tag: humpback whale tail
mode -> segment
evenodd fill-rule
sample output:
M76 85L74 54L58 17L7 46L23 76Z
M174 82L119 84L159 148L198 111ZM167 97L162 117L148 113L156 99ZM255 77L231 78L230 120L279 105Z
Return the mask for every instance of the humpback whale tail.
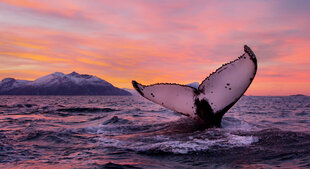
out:
M203 120L205 124L205 127L221 127L221 120L223 116L241 97L245 92L253 80L257 70L257 63L256 56L248 46L244 45L244 54L243 54L235 60L223 65L205 79L202 82L197 89L189 86L177 84L165 83L161 83L150 85L143 85L133 80L132 82L133 86L138 92L141 95L147 99L163 106L164 107L190 117L195 118L199 118Z

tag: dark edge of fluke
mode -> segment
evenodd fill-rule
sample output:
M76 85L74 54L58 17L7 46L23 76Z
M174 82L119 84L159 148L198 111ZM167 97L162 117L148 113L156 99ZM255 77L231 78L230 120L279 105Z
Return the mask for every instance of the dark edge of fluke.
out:
M144 95L141 91L138 85L139 83L138 83L134 80L132 80L132 84L133 86L138 92L141 96L145 96ZM140 85L141 85L142 84L140 84Z
M244 45L244 52L246 52L251 58L254 62L256 67L257 67L257 62L256 55L254 53L251 49L251 48L246 45Z

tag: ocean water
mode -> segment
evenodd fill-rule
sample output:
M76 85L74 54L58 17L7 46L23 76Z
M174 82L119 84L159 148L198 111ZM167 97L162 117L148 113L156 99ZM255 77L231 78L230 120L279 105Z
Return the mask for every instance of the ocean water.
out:
M222 122L222 128L215 128L200 130L198 122L164 108L138 96L29 96L0 96L0 168L150 168L271 168L275 167L292 168L310 168L310 97L304 96L269 97L243 96L225 115Z

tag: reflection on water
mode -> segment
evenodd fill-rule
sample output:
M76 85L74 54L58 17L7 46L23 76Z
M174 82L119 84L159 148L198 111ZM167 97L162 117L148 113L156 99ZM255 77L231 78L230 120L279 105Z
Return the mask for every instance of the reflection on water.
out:
M222 124L223 128L216 128L201 130L198 122L152 103L138 96L112 96L106 97L100 96L0 96L0 167L29 167L34 166L44 168L135 168L170 168L174 167L189 168L222 167L310 167L310 97L302 96L278 97L263 97L245 96L225 114Z

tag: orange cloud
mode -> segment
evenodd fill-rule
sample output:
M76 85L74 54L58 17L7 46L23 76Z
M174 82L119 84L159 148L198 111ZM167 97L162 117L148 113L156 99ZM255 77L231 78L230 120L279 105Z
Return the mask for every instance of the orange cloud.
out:
M62 62L67 61L66 59L54 58L49 57L44 55L37 54L27 53L7 52L0 52L0 55L5 55L18 57L30 59L41 61L47 62L54 61L58 61Z

